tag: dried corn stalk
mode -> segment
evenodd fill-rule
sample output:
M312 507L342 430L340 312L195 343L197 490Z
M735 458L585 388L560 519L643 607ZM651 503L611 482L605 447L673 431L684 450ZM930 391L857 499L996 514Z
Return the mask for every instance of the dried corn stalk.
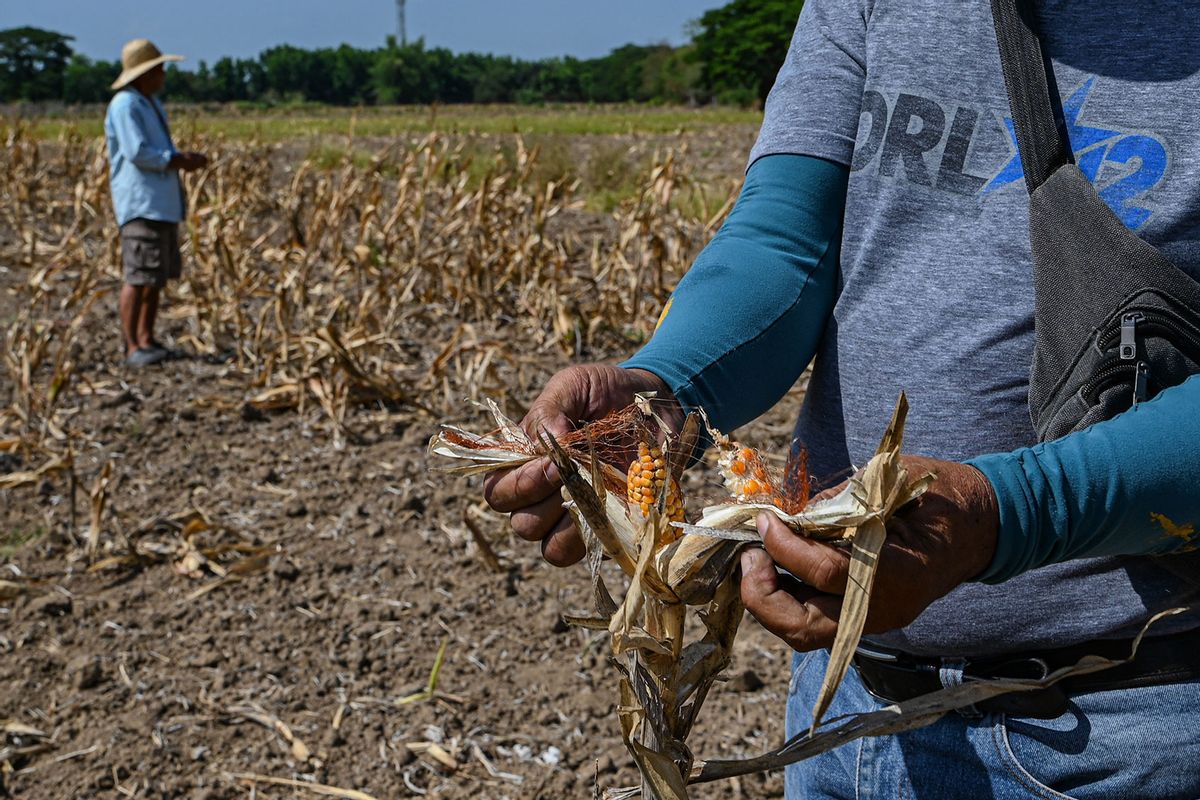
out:
M566 505L574 516L586 542L597 617L572 621L608 630L621 679L620 720L625 741L643 776L642 793L665 800L683 800L694 760L686 741L710 687L727 666L743 609L733 571L740 550L758 541L752 519L762 510L770 511L803 535L844 541L852 550L852 575L833 658L814 717L815 726L841 680L862 632L876 562L889 514L925 490L930 476L910 480L899 458L907 404L903 395L876 455L838 496L805 508L807 485L786 487L788 475L775 474L760 455L733 442L710 428L732 503L707 508L697 526L684 522L678 480L698 437L700 420L692 414L677 437L651 411L648 399L639 399L635 412L622 412L634 425L603 423L585 427L564 443L544 435L536 443L489 401L487 406L497 425L495 432L483 438L446 425L430 444L431 453L460 461L448 471L467 475L510 467L541 456L550 456L563 478ZM597 458L598 434L627 435L633 429L641 432L637 455L627 469L624 491L613 491L615 466ZM629 577L629 587L618 604L598 569L605 555L613 559ZM695 606L706 631L699 641L684 641L684 623L688 605Z
M789 526L813 538L841 540L847 543L851 552L849 579L829 664L813 713L813 730L819 724L845 674L863 631L875 572L886 534L885 523L894 512L923 493L935 477L927 474L911 479L900 458L904 424L908 407L906 396L901 394L891 420L875 454L837 496L795 513L786 513L777 502L740 502L706 509L703 518L690 531L698 533L707 528L727 529L753 523L753 518L763 510L777 514ZM753 476L740 486L735 498L755 499L755 495L775 496L760 465ZM753 462L754 456L714 431L714 440L723 451L721 461L727 462L726 476L741 477L731 466L739 463L729 454L734 453Z
M687 800L687 785L784 767L862 737L888 735L929 725L947 713L1004 693L1036 691L1071 676L1110 668L1126 662L1089 656L1040 680L976 680L879 710L838 718L822 725L821 718L846 671L862 631L876 565L890 515L926 490L934 476L910 478L899 458L907 403L902 394L875 456L837 496L805 507L783 475L772 472L760 456L710 429L732 503L706 508L698 525L670 521L665 515L684 463L694 450L699 425L693 415L678 438L667 435L659 463L649 441L643 441L651 462L636 458L626 477L649 477L655 503L643 511L644 483L629 480L622 493L612 492L616 470L595 455L602 447L597 435L622 431L621 424L595 423L558 441L546 436L536 443L488 401L498 429L483 438L446 426L430 442L431 453L460 461L448 471L468 475L508 467L548 454L563 475L566 501L584 537L598 616L569 621L610 631L615 664L621 672L619 714L624 740L642 774L641 787L608 790L605 800L625 800L639 795L657 800ZM752 519L762 510L773 512L801 535L845 543L851 550L851 576L837 635L810 731L761 756L737 761L697 761L685 743L710 688L727 665L742 612L733 566L741 549L759 540ZM618 605L598 569L605 555L612 557L629 578L629 587ZM701 639L685 643L683 621L689 605L695 607L706 631ZM643 399L636 415L622 412L624 421L654 417ZM1160 618L1188 610L1176 608L1152 618L1142 633Z
M228 365L240 374L212 387L245 413L293 408L332 434L335 445L353 439L364 417L399 407L438 416L457 406L460 397L494 396L531 382L532 354L610 353L627 345L627 333L643 333L736 197L739 181L708 186L683 168L689 133L655 153L641 176L642 189L614 210L610 221L620 236L598 236L575 215L585 201L579 191L584 164L560 166L514 135L487 145L466 131L390 143L364 161L354 147L333 161L318 153L290 164L282 145L188 134L182 144L211 153L211 166L184 180L189 208L182 245L190 267L164 311L180 349ZM118 355L85 335L108 307L119 243L112 235L105 141L70 128L52 144L27 120L0 118L5 157L0 173L0 263L12 271L13 313L0 327L0 442L19 440L19 462L0 462L0 479L6 489L42 481L31 466L94 443L94 432L70 427L81 396L108 395L108 389L78 375L79 358Z

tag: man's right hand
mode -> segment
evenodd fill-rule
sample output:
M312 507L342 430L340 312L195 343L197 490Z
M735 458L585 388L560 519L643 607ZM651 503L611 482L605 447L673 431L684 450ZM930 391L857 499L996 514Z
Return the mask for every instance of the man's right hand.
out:
M683 413L674 396L662 379L650 372L604 365L582 365L567 368L554 375L520 423L526 433L536 439L543 430L558 437L582 424L599 419L632 403L638 392L656 392L658 401L668 401L656 409L666 422L678 430L683 420ZM523 539L540 542L544 559L557 566L569 566L585 556L584 544L571 516L564 510L560 493L561 480L557 468L544 456L517 467L488 475L484 484L484 498L494 510L510 514L511 528Z
M171 158L168 164L168 168L184 171L191 171L200 169L207 165L208 161L207 157L200 153L192 152L177 152Z

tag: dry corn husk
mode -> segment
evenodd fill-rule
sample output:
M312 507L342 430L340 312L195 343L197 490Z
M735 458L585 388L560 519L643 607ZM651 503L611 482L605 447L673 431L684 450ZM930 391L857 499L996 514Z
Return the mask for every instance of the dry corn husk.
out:
M706 508L701 521L690 530L699 534L708 529L727 529L750 524L761 510L773 513L795 530L812 538L841 540L849 544L851 555L848 584L829 665L813 713L813 729L819 724L848 668L863 631L875 572L886 534L886 521L897 510L926 491L935 476L926 474L911 479L900 458L904 425L908 408L907 400L902 392L876 453L836 496L817 503L797 514L786 514L775 506L759 504L736 504ZM710 550L717 551L722 547L714 544ZM720 442L719 433L714 432L714 440Z
M619 715L623 738L642 775L641 787L607 791L607 800L644 796L658 800L687 800L689 784L779 768L862 737L890 734L931 724L946 713L1006 692L1038 690L1070 675L1105 669L1125 662L1088 657L1041 680L975 681L881 710L822 723L823 716L847 670L863 631L875 572L890 516L929 487L934 475L910 476L900 457L908 401L902 394L875 455L837 495L790 514L772 503L732 503L706 508L697 524L668 523L664 516L666 487L647 516L606 489L606 468L593 453L565 447L545 434L536 443L489 401L487 405L498 427L492 436L480 437L447 427L430 442L431 453L460 462L448 469L460 475L491 471L549 455L563 477L565 504L575 518L585 540L597 617L567 616L568 621L609 631L615 664L620 673ZM761 511L773 513L801 535L843 543L851 553L850 579L829 664L813 713L813 728L768 754L740 761L697 761L685 743L709 690L727 665L743 611L734 569L740 551L760 540L752 522ZM699 422L691 416L681 437L667 436L664 447L675 478L692 451ZM599 569L604 556L612 557L630 580L624 596L616 600ZM696 611L706 630L700 640L684 641L684 619L689 607ZM716 447L736 447L710 427Z
M447 470L457 474L474 474L517 465L547 455L563 477L565 505L575 517L586 544L597 618L579 621L609 630L616 664L622 673L620 715L624 739L642 774L644 794L667 800L684 800L693 757L685 742L709 689L728 662L743 610L733 573L740 550L759 541L752 519L763 510L772 512L800 534L846 542L852 553L852 576L831 664L813 720L816 724L840 682L862 632L876 560L883 543L884 522L891 513L926 490L931 476L910 479L899 458L907 402L902 395L876 455L840 494L791 515L771 503L736 503L708 508L697 525L670 522L665 518L666 491L692 452L701 423L693 414L677 438L659 421L672 474L664 483L658 505L647 515L607 487L612 467L578 448L569 450L547 434L536 442L489 401L485 404L496 424L495 432L483 438L446 425L430 443L430 453L458 461ZM629 587L618 603L599 570L604 556L614 559L629 579ZM689 606L696 607L707 633L698 641L684 642L684 620ZM710 434L718 446L735 446L710 426ZM638 402L648 418L654 418L647 399Z

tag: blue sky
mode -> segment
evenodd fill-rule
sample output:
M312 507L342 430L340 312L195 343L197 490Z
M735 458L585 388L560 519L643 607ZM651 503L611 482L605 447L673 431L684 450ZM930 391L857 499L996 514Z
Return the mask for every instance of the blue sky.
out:
M335 46L344 42L361 47L379 46L397 28L395 0L103 0L0 0L0 29L28 25L45 28L75 36L74 49L94 58L118 59L121 45L128 39L145 35L166 51L187 55L187 68L203 58L211 63L223 55L250 57L271 46L286 43L304 47ZM407 27L410 40L423 35L427 44L462 51L492 52L532 59L558 55L599 56L622 44L668 42L676 45L686 40L684 26L710 8L724 5L724 0L416 0L407 0Z

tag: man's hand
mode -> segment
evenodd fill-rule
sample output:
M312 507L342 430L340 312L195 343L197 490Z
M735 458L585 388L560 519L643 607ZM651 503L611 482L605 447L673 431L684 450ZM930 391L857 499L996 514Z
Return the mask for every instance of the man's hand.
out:
M662 418L678 430L683 420L682 411L664 382L657 376L647 371L602 365L584 365L567 368L553 376L521 422L524 431L535 438L544 430L555 436L568 432L579 424L599 419L611 412L628 406L639 392L657 392L657 399L667 401L656 409ZM571 516L564 511L559 490L561 480L557 470L548 458L540 458L518 467L488 475L484 484L484 498L493 509L510 514L510 524L518 536L529 541L540 541L543 557L556 566L566 566L578 562L585 554L584 545Z
M998 506L991 485L981 473L967 465L917 457L903 457L911 477L931 471L938 476L927 492L891 517L873 586L864 632L877 633L897 629L913 621L928 605L986 569L994 556L998 526ZM829 646L833 643L847 583L849 551L803 537L789 529L772 514L764 513L756 521L766 549L750 549L742 555L741 595L747 609L769 630L800 652Z
M177 152L171 158L167 168L183 171L192 171L200 169L208 165L208 159L204 154L193 152Z

